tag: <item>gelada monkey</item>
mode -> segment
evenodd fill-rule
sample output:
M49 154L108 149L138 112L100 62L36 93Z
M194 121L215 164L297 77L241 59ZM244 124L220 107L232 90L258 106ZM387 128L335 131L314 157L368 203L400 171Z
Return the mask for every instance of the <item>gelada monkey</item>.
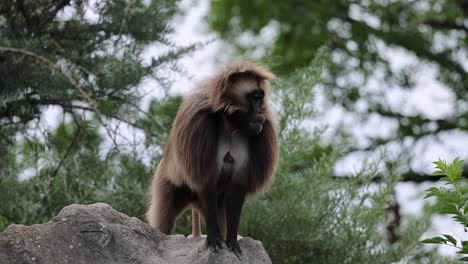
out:
M185 98L179 109L165 147L163 156L159 164L152 182L150 205L147 214L150 225L168 235L173 228L176 218L188 205L192 206L193 236L200 236L199 212L204 217L207 229L206 246L216 253L222 246L224 241L229 249L240 257L241 251L237 239L241 212L246 196L261 192L273 178L278 160L278 149L276 120L268 101L270 80L275 76L262 67L252 63L238 63L227 66L199 85L193 94Z

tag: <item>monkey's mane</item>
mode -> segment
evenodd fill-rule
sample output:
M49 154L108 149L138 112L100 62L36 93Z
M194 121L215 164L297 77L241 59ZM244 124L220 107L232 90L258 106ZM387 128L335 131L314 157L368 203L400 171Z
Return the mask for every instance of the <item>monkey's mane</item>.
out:
M243 78L254 78L267 95L269 88L269 83L275 76L264 68L258 65L251 63L242 62L229 65L223 68L211 78L199 84L197 92L187 97L182 104L176 117L165 151L174 155L175 160L184 177L184 182L193 190L199 190L210 181L205 175L215 174L217 167L213 160L213 153L216 153L216 144L212 141L217 138L217 125L219 121L216 113L221 112L233 113L239 106L239 96L235 94L235 87L231 87L231 77L235 74L247 74ZM258 167L250 168L255 178L251 185L255 189L262 188L268 182L275 170L277 158L277 122L268 102L264 102L264 111L266 118L263 131L256 141L250 145L255 147L250 151L259 157L254 163ZM167 166L165 160L160 166ZM265 151L257 153L257 149Z

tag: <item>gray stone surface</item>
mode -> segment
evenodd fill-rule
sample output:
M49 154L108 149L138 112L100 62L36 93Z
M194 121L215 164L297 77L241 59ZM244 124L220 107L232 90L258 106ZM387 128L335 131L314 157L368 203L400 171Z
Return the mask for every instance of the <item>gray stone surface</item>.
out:
M228 264L241 263L272 263L260 242L246 237L239 241L243 254L240 260L231 252L225 249L216 254L205 248L204 243L204 238L195 239L187 238L182 235L165 235L153 229L148 225L136 218L132 218L113 209L108 204L98 203L90 205L71 205L62 209L60 213L48 223L29 226L19 225L10 225L0 236L0 264L11 264L31 263L40 264L67 263L91 263L95 264L140 263L146 264L161 263L173 263L177 264L192 263L224 263Z

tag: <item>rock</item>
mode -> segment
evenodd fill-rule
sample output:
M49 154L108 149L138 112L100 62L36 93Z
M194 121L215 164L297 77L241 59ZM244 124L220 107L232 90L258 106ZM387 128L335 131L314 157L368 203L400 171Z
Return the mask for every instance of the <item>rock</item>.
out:
M238 241L243 253L240 260L230 251L226 249L222 250L218 253L214 253L204 247L204 238L187 238L182 235L165 235L154 229L137 218L132 218L115 210L108 205L103 203L88 205L71 205L62 209L59 214L48 223L29 226L19 225L10 225L0 236L0 264L13 264L29 263L33 264L70 263L116 264L139 263L145 264L160 263L173 263L177 264L190 263L228 263L271 263L270 259L260 242L246 237Z

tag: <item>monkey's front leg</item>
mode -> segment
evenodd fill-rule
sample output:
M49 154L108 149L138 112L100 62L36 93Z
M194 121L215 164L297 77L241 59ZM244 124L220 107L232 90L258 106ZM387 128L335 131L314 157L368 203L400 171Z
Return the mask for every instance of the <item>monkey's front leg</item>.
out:
M238 187L232 186L229 194L227 198L227 207L226 211L227 221L227 231L226 244L228 248L232 251L239 257L242 253L238 243L237 238L240 220L241 211L245 200L246 193L242 187Z
M223 248L222 244L223 242L221 237L219 225L218 220L218 214L217 210L218 210L217 192L215 187L208 187L207 189L201 192L200 197L201 202L203 209L204 216L206 224L207 231L206 246L211 250L217 254L218 250Z

